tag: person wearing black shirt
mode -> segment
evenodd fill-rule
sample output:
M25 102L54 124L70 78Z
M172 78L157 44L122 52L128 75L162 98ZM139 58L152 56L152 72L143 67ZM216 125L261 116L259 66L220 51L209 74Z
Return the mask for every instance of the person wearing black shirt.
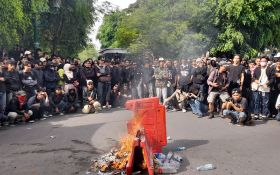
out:
M227 102L226 103L226 108L223 112L223 115L230 119L232 124L238 123L240 125L244 125L246 121L248 118L248 112L247 114L248 107L248 103L246 99L246 98L243 97L242 98L240 89L236 89L233 89L232 94L232 99L231 99Z
M5 83L6 87L7 103L8 104L10 100L11 100L14 94L21 89L22 85L20 77L19 72L15 70L15 62L11 60L8 60L7 63L7 70L4 74Z

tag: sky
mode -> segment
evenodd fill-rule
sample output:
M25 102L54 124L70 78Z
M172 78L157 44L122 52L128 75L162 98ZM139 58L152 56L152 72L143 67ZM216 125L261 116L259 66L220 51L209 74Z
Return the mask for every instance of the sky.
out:
M116 6L120 9L124 9L128 7L131 4L137 1L135 0L98 0L99 3L101 3L105 1L107 1L111 3L115 6ZM93 28L92 32L89 35L90 39L91 39L93 44L96 46L97 50L99 50L101 45L100 46L100 42L96 39L97 32L103 21L101 16L101 20L98 21Z

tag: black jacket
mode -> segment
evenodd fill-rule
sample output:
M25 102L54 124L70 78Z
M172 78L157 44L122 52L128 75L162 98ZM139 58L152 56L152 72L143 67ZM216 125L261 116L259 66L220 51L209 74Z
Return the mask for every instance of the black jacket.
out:
M269 67L267 67L266 72L268 79L269 83L268 81L268 86L272 87L270 86L272 86L274 81L275 75L274 69L273 69ZM262 68L258 67L254 70L254 79L259 80L259 79L261 75L261 69Z
M19 73L18 72L14 70L15 71L9 72L11 71L6 71L4 75L6 87L8 93L12 91L17 91L21 89L22 85Z

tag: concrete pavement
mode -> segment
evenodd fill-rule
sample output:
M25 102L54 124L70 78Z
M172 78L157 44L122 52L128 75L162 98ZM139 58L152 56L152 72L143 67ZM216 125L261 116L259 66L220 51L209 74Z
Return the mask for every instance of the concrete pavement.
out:
M54 117L44 121L18 126L5 130L1 129L0 134L0 174L19 175L52 175L56 174L60 175L85 174L89 166L91 159L95 158L111 149L118 141L120 137L126 133L126 121L131 117L131 112L123 110L111 110L103 113L86 115L80 114ZM170 150L175 151L177 146L185 146L187 149L178 153L183 156L184 160L179 174L187 175L202 174L211 174L224 175L228 174L245 175L279 175L278 165L280 161L280 153L279 149L280 141L279 137L280 129L280 123L273 121L269 121L266 123L259 121L253 126L241 127L229 125L227 120L218 118L211 120L205 118L199 119L194 116L191 113L171 112L167 114L167 134L174 140L163 150L166 152ZM208 163L213 163L218 169L205 172L196 172L196 167Z

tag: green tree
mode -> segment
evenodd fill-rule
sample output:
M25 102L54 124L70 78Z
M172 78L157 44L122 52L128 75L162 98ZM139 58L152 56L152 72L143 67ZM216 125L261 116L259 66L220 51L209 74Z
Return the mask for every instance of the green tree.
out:
M0 3L0 31L0 46L5 47L10 47L16 43L19 42L20 38L19 32L21 31L24 32L26 28L27 23L25 20L25 16L23 12L23 6L22 1L18 0L9 1L5 0L1 0Z
M98 54L97 55L97 51L96 48L92 45L88 45L85 49L78 54L78 58L79 57L81 61L83 61L89 58L96 58Z

